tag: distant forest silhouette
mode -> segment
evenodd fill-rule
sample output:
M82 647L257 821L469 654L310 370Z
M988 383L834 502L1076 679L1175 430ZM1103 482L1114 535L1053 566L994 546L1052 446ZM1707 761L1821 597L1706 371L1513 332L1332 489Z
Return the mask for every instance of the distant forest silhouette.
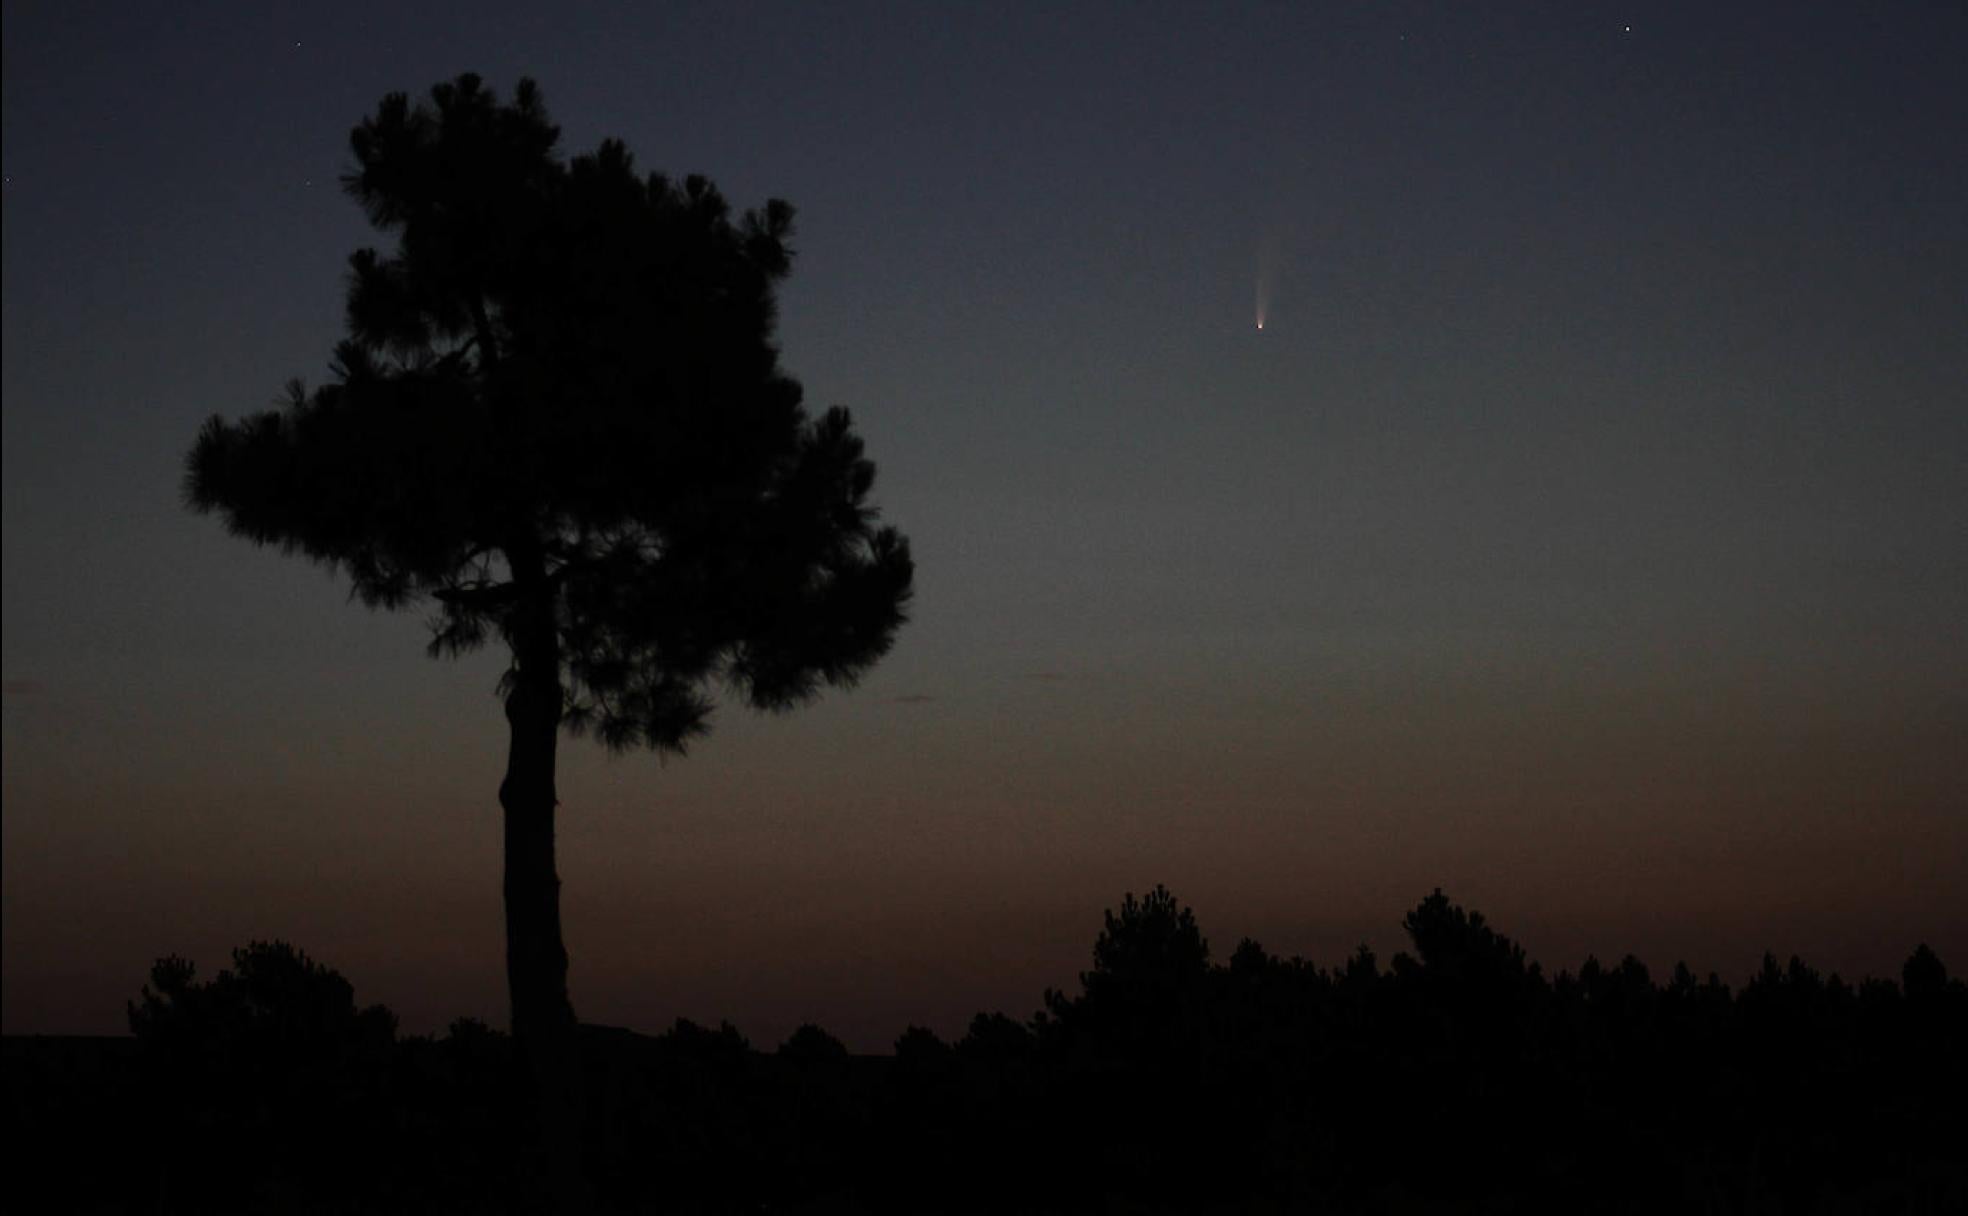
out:
M654 1037L594 1025L580 1028L587 1105L581 1163L599 1211L684 1213L1665 1211L1934 1213L1968 1211L1968 988L1923 944L1898 977L1850 983L1771 956L1740 991L1679 964L1663 983L1635 958L1546 975L1516 943L1436 890L1403 920L1410 945L1385 966L1365 947L1333 969L1274 955L1248 938L1217 963L1192 912L1160 886L1109 911L1076 994L1048 990L1030 1019L981 1012L955 1043L910 1026L887 1056L855 1056L821 1027L804 1025L773 1051L758 1050L735 1028L682 1022ZM181 958L160 959L129 1011L132 1039L8 1038L6 1048L10 1210L494 1212L525 1192L525 1110L507 1036L466 1017L440 1038L401 1036L387 1008L358 1006L350 982L288 944L252 943L209 981Z

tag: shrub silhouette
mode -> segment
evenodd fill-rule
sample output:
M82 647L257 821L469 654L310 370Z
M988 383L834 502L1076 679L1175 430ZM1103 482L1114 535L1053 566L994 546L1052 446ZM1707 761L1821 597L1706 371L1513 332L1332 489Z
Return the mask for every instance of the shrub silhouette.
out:
M285 942L256 942L233 952L231 968L199 983L193 963L174 956L158 960L138 1000L127 1005L131 1029L143 1051L145 1085L160 1116L158 1189L165 1197L191 1192L215 1147L259 1163L259 1188L230 1193L199 1193L204 1206L290 1201L299 1188L324 1188L328 1193L369 1194L384 1186L393 1156L391 1140L392 1076L396 1020L384 1006L357 1007L349 981Z

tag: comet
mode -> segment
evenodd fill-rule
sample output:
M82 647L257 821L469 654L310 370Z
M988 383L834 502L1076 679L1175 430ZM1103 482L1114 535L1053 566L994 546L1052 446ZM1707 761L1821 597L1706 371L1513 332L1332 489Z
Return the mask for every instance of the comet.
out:
M1260 240L1256 260L1255 293L1255 327L1259 332L1265 329L1281 256L1281 242L1275 234L1270 234Z

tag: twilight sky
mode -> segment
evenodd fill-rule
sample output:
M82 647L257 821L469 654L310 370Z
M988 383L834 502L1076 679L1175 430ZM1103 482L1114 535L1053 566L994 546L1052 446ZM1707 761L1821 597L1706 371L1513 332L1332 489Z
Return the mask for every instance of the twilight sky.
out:
M1951 3L804 6L480 3L448 5L8 5L4 39L4 1030L115 1033L153 957L176 951L214 971L249 938L292 939L426 1032L462 1014L505 1020L497 790L505 752L495 653L454 665L424 659L421 616L369 614L319 569L240 543L179 505L180 462L204 416L265 408L290 376L319 380L340 330L345 256L375 239L338 186L349 128L384 95L477 70L504 95L521 74L538 78L570 154L619 135L646 169L706 173L741 205L781 195L799 207L798 263L783 295L783 359L815 405L848 404L881 469L876 493L918 558L916 620L861 689L780 719L725 710L713 737L673 762L562 743L561 859L573 998L582 1019L645 1029L727 1018L767 1047L804 1019L876 1051L912 1022L951 1034L979 1008L1025 1014L1085 966L1103 906L1160 881L1194 906L1220 958L1243 936L1329 964L1363 940L1391 954L1402 913L1438 884L1556 966L1636 952L1660 973L1678 958L1739 983L1767 947L1848 975L1892 973L1919 939L1968 969L1968 87L1968 14Z

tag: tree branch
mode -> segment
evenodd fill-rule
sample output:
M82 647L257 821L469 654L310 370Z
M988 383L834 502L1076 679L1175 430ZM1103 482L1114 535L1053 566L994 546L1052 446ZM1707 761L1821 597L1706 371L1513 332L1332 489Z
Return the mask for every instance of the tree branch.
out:
M472 611L484 611L517 602L518 594L512 582L497 583L473 582L438 589L432 593L434 598L444 604Z

